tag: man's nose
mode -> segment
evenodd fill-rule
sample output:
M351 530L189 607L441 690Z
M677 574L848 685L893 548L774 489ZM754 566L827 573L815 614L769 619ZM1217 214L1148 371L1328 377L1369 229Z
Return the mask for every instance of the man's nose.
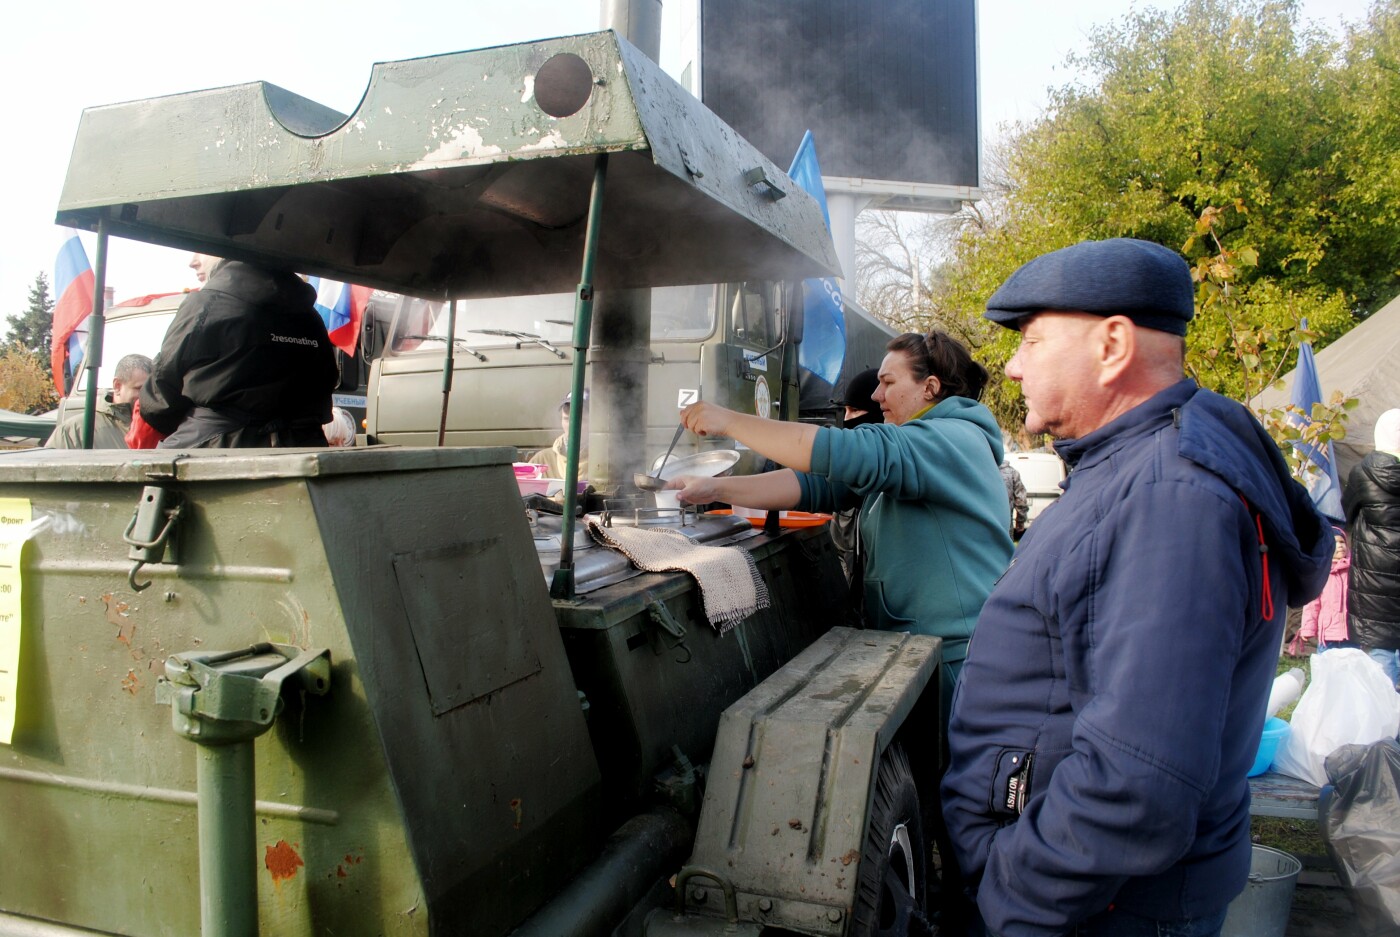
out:
M1022 378L1022 373L1020 363L1020 347L1017 351L1007 362L1004 368L1004 372L1008 379L1019 382Z

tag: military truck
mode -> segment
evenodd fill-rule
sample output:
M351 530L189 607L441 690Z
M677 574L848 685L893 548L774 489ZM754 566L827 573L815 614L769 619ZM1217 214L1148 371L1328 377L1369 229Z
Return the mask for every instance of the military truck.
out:
M18 453L0 457L0 935L596 934L899 934L923 901L927 871L923 824L937 770L937 639L839 628L843 587L825 531L615 503L575 512L576 436L562 514L530 506L518 495L509 447ZM89 109L79 124L58 221L112 235L357 282L430 301L573 292L573 388L583 387L594 292L713 283L792 282L833 270L832 247L815 202L616 33L604 32L378 65L356 115L344 116L259 82ZM724 631L711 626L702 589L684 572L646 572L582 533L656 525L750 558L771 603Z
M836 416L831 385L797 365L803 327L800 288L794 283L752 281L652 289L646 439L649 455L657 455L669 444L679 408L702 398L730 408L777 419L829 422ZM567 293L461 301L455 325L454 373L445 422L445 442L454 445L511 445L526 451L549 446L559 432L558 405L570 391L572 321L559 316L572 305ZM442 376L447 337L446 304L406 298L400 301L386 340L374 355L367 394L366 432L370 442L403 445L437 445L441 426ZM894 331L849 300L845 303L847 350L838 387L857 372L877 366ZM685 435L678 451L694 451L700 441Z

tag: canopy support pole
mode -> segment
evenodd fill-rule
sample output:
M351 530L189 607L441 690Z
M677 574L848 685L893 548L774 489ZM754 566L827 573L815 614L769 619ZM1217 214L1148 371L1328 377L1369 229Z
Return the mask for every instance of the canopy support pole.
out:
M559 565L554 574L550 590L552 598L573 598L575 594L573 547L577 501L578 464L583 421L581 417L594 294L592 283L608 160L608 153L600 153L596 158L591 190L580 281L576 295L573 339L575 355L572 365L571 416L569 424Z
M82 449L93 449L93 441L98 377L102 357L105 322L105 283L108 236L106 218L102 217L98 220L94 292L89 318L88 335L84 360L84 369L88 372L83 414L82 435Z

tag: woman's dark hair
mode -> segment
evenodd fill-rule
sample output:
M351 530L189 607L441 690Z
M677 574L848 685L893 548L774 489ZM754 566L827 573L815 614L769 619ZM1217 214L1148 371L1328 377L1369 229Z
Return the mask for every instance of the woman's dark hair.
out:
M979 400L989 376L985 368L973 359L969 351L963 344L946 333L935 329L925 334L905 333L891 340L886 347L887 351L904 353L909 360L911 370L916 380L921 381L932 375L938 378L941 385L939 401L953 395Z

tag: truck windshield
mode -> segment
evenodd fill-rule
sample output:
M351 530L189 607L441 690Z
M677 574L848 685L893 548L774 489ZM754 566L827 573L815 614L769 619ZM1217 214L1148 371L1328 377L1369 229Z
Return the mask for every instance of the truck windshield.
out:
M99 389L110 388L116 363L127 354L138 353L154 358L159 351L166 332L177 311L173 307L163 311L143 314L125 315L109 309L104 327L102 357L98 379ZM86 390L88 370L80 370L71 394Z
M557 293L528 296L458 301L455 338L459 346L485 348L530 344L565 347L572 342L574 293ZM696 341L708 338L715 326L714 284L656 288L652 290L652 341ZM402 354L431 349L441 351L448 327L448 303L404 297L396 316L389 354Z

